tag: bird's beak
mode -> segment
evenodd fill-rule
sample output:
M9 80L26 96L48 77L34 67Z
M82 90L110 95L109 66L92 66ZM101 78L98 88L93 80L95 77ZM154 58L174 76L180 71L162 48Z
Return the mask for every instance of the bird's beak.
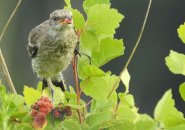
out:
M65 18L65 19L60 21L60 23L65 24L72 24L72 19L70 18Z

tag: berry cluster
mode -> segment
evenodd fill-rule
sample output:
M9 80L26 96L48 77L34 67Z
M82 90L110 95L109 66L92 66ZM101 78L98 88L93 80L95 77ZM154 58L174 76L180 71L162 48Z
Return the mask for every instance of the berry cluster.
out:
M57 118L62 118L65 116L63 115L70 116L72 115L72 111L70 106L66 106L60 105L54 109L54 117Z
M30 108L32 108L31 115L33 118L33 126L38 128L42 128L45 123L46 125L47 119L46 121L46 116L51 112L54 107L52 102L51 101L48 97L43 96Z

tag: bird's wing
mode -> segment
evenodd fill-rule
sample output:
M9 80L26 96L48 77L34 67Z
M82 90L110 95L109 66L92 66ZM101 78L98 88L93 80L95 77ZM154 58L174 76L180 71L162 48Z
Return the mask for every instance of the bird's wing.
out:
M37 26L38 27L33 28L29 34L28 42L29 40L27 47L28 52L31 58L34 58L37 54L39 47L41 43L42 42L40 42L43 36L44 35L46 34L49 26L49 22L48 20L44 22Z

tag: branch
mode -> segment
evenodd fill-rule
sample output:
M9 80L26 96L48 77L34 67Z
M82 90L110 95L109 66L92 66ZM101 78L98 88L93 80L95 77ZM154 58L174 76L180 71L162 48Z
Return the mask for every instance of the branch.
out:
M73 68L75 80L76 91L77 95L77 105L80 105L80 92L78 78L77 71L76 67L77 69L77 55L74 55L73 62ZM81 113L79 109L77 110L80 122L81 124L83 122Z
M142 27L137 40L133 49L124 67L119 76L119 78L115 83L111 91L108 96L109 99L115 89L116 88L116 84L118 84L121 78L121 76L130 63L137 49L139 44L145 28L147 21L151 6L152 2L152 0L150 0L148 6L144 20Z
M19 0L15 8L10 16L3 29L3 30L0 35L0 42L1 42L4 35L7 29L15 14L18 9L18 8L20 5L22 1L23 0Z
M5 79L8 84L10 89L13 93L17 93L14 86L9 73L7 66L2 53L1 48L0 50L0 64L2 68L5 78ZM16 12L18 9L18 8L20 5L22 1L23 0L19 0L15 8L10 16L3 29L3 30L0 35L0 44L6 31Z
M12 92L16 94L17 94L17 93L14 86L12 81L7 67L1 50L0 48L0 64L2 68L4 75L4 77L8 84L9 88L11 91Z

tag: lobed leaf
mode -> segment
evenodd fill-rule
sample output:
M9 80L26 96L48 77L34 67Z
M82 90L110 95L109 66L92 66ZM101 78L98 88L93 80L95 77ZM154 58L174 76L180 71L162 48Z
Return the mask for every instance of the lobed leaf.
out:
M28 123L19 123L21 124L17 124L15 128L17 130L34 130L30 124Z
M27 86L24 86L24 91L23 92L25 103L29 106L30 106L36 102L41 96L41 93L39 91Z
M108 91L109 89L108 84L105 79L105 78L101 76L102 77L91 77L86 79L82 81L80 86L82 90L86 95L90 96L95 99L98 100L104 101L108 98L107 97L109 91Z
M104 130L137 130L133 122L133 121L125 119L120 119L122 120L117 120L113 122L109 123L112 124L106 129Z
M180 124L182 125L178 125L170 128L167 130L185 130L185 124Z
M88 115L86 119L86 123L90 126L93 127L99 125L101 126L102 123L107 121L111 120L111 116L112 116L110 112L111 111L105 111L101 112L98 112Z
M179 88L179 91L181 96L184 101L185 101L185 82L181 84Z
M145 114L141 114L143 115L139 115L137 119L135 121L135 125L137 129L138 130L157 130L157 123L149 116Z
M95 50L96 51L92 50L92 64L97 66L101 66L105 64L111 60L119 56L123 55L124 49L125 49L123 45L123 41L121 40L114 39L110 38L106 38L102 40L101 41L100 47L99 51Z
M71 8L71 1L69 0L64 0L65 4L66 2L67 7Z
M113 84L115 84L117 80L118 77L117 77L113 75L114 76L104 76L90 77L82 81L80 86L81 86L82 91L87 95L90 96L96 100L105 101L107 100L108 95L112 88ZM118 86L117 84L116 86Z
M137 117L138 116L137 109L136 108L132 108L128 106L127 106L122 103L123 104L120 104L117 110L116 115L117 119L126 119L132 121L134 121Z
M100 69L98 67L87 64L84 64L79 58L78 67L78 74L80 79L85 79L89 77L93 77L106 75L105 74L105 72L104 72Z
M135 107L134 96L130 94L124 93L119 93L118 96L120 100L120 102L124 105L128 106L132 108L133 107Z
M85 20L82 14L76 9L69 9L72 11L73 15L73 20L74 26L76 30L80 30L84 28L85 24Z
M181 25L179 25L181 26L177 29L179 37L185 45L185 23Z
M121 22L124 17L124 16L119 13L118 12L116 9L110 9L110 6L105 4L101 5L97 5L90 7L88 12L87 13L87 27L89 27L93 29L97 34L104 34L111 35L115 34L115 29L119 27L119 23Z
M118 101L117 96L117 92L116 94L115 90L109 99L105 101L97 100L93 100L93 103L92 101L90 111L91 113L98 112L109 111L109 114L111 110L112 111L115 107L116 106Z
M81 128L78 122L74 120L70 119L67 119L63 121L61 126L62 130L81 130Z
M85 29L87 30L83 31L80 37L80 51L90 56L91 56L91 54L93 50L98 51L99 49L100 43L96 34L94 34L96 33L92 31L89 29Z
M185 55L171 50L169 56L165 58L166 62L167 67L168 65L169 70L175 74L180 74L185 75Z
M183 113L182 113L175 108L175 103L172 97L172 92L173 91L170 90L166 91L161 100L158 102L154 112L154 116L155 120L159 121L163 127L163 124L165 128L169 128L177 125L185 123L185 119L184 118Z
M85 0L83 3L83 7L86 12L88 12L88 9L93 6L99 4L110 4L110 0Z

